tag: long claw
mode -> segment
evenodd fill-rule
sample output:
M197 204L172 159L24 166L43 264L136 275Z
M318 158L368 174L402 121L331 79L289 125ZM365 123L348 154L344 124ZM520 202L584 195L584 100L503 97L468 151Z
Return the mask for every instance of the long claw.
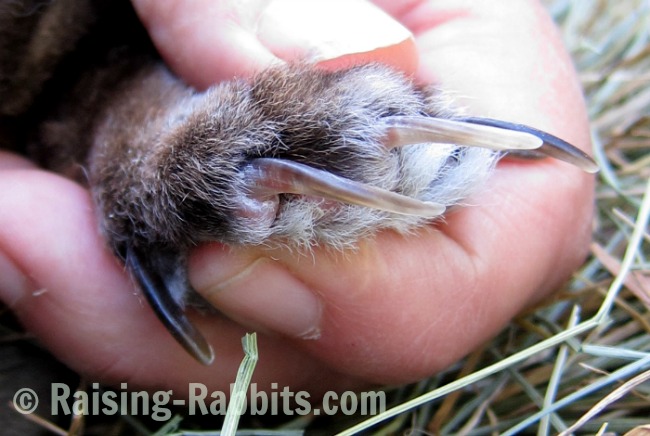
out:
M540 130L524 125L486 118L471 117L462 119L462 121L478 125L489 126L516 132L524 132L535 136L543 141L543 145L534 152L540 154L558 159L574 165L588 173L595 173L599 171L599 167L593 159L581 150L577 148L565 141L557 137Z
M212 348L197 329L189 322L177 297L187 291L184 277L179 277L178 268L178 256L173 253L148 252L144 253L131 246L126 249L125 264L137 281L150 305L162 323L185 350L197 360L203 364L208 365L214 361L214 354Z
M387 126L387 135L384 143L388 148L392 148L421 143L433 143L454 144L458 146L480 147L498 151L521 150L529 150L536 149L542 146L543 142L538 136L529 132L512 129L494 128L499 126L479 125L482 123L475 123L431 117L405 116L390 116L382 120Z
M253 160L246 168L246 178L252 186L255 195L274 195L286 193L316 196L345 203L364 206L397 214L414 215L430 218L441 215L445 210L445 206L437 203L422 201L379 188L337 176L331 173L288 160L269 158L259 158Z

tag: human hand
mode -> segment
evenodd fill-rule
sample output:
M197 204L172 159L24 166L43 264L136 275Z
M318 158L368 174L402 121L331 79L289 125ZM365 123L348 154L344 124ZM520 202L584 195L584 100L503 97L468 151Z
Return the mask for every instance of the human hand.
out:
M70 181L38 169L6 152L0 158L0 269L0 296L40 340L67 364L92 378L151 388L163 386L182 393L190 382L202 382L212 389L227 390L241 358L240 337L249 329L267 333L260 338L260 361L254 377L259 389L274 383L312 392L359 387L368 382L395 383L421 378L445 367L499 331L515 313L561 284L586 254L592 205L592 179L577 169L556 161L503 161L483 193L470 202L477 205L455 211L445 221L406 238L387 231L360 245L359 251L336 256L317 249L312 257L281 251L225 248L217 243L197 248L190 261L190 277L194 287L227 317L192 317L217 352L212 367L200 367L176 345L146 305L133 296L136 291L121 266L104 247L87 192ZM414 33L415 41L384 17L375 19L363 12L341 12L353 2L326 2L336 22L318 13L316 19L286 15L287 10L255 8L234 11L235 2L160 2L139 0L135 3L163 55L176 72L199 88L236 75L249 74L277 61L308 57L334 68L351 61L380 59L416 76L419 81L440 83L444 89L453 90L459 104L472 114L528 124L561 137L586 150L589 146L586 117L576 78L551 23L539 4L531 2L412 1L408 3L375 2ZM311 31L292 33L300 24ZM234 22L220 26L228 15Z

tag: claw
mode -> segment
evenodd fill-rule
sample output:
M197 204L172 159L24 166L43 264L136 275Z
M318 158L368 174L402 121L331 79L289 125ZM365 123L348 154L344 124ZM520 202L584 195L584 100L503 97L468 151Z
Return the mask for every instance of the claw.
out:
M565 141L557 137L542 131L525 125L485 118L478 118L472 117L462 119L461 121L478 125L494 127L515 132L521 132L533 135L543 141L543 145L535 151L535 154L540 154L558 159L574 165L588 173L595 173L599 171L599 167L593 159L581 150L577 148Z
M274 195L286 193L316 196L345 203L363 206L398 214L413 215L431 218L441 215L445 210L445 206L437 203L422 201L379 188L337 176L331 173L288 160L269 158L259 158L251 161L245 169L245 177L252 185L253 196Z
M188 320L183 309L181 299L188 289L184 276L180 275L178 263L178 254L174 253L153 251L146 254L129 245L125 258L125 264L137 281L150 305L162 323L185 350L197 360L203 364L208 365L214 361L214 354L212 349L201 334Z
M388 148L394 148L412 144L431 143L454 144L458 146L480 147L498 151L521 150L529 150L536 149L542 146L543 140L533 133L514 129L496 128L500 126L481 125L477 123L430 117L406 116L392 116L384 118L387 128L387 133L385 144Z

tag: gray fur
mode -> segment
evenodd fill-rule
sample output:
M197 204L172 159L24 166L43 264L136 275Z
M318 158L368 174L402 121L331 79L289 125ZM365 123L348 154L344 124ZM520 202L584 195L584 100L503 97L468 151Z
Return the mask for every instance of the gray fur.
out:
M138 76L114 95L97 128L90 161L91 186L102 216L105 232L116 246L131 241L146 245L162 243L181 246L207 240L218 240L232 244L283 244L302 247L320 243L342 249L382 228L392 228L404 232L424 222L418 217L392 214L363 207L289 195L283 196L275 222L261 222L237 215L237 204L247 198L248 186L242 169L254 157L275 157L293 160L349 178L416 198L452 205L463 199L484 181L493 165L495 153L480 149L461 149L453 146L425 145L388 150L381 142L385 133L380 120L388 115L450 116L427 106L424 92L402 76L380 65L369 65L335 73L326 73L302 66L279 67L262 72L250 81L233 81L216 86L203 93L197 93L174 78L162 67L156 66Z

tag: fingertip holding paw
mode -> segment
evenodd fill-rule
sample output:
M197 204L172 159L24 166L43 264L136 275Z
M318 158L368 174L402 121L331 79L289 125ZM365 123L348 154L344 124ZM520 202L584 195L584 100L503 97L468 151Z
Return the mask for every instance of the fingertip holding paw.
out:
M198 249L193 258L191 272L191 280L199 294L226 316L244 326L268 333L282 335L290 338L307 339L317 339L320 335L320 326L322 307L319 297L278 262L269 257L256 257L244 253L240 254L220 245L214 244Z
M163 57L173 70L191 84L203 89L216 82L251 75L274 64L290 61L316 63L323 68L336 69L374 61L384 63L411 75L417 70L418 54L414 40L409 30L374 5L366 1L334 2L317 0L305 3L287 0L275 0L267 2L246 2L246 8L234 1L218 2L154 2L147 0L134 0L134 6Z

